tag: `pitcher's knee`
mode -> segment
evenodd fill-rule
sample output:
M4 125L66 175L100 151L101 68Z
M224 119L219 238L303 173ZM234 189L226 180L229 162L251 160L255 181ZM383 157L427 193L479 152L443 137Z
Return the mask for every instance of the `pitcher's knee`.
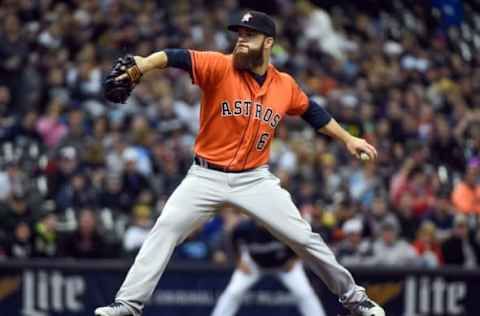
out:
M311 241L312 236L312 232L310 227L308 226L303 229L293 230L289 231L289 232L286 236L288 240L296 246L303 247L305 247L309 245Z
M280 240L287 243L292 246L296 246L301 247L308 245L310 241L312 233L311 227L306 221L302 220L295 220L295 222L286 223L283 225L271 225L271 232Z
M153 229L158 231L165 235L176 235L181 236L192 224L191 220L186 219L179 216L177 217L169 215L161 215L158 219Z

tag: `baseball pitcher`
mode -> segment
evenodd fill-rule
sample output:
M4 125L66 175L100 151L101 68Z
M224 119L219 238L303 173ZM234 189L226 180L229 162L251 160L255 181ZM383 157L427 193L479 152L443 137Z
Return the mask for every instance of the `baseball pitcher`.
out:
M287 244L306 262L353 315L370 316L384 316L384 310L366 296L365 289L357 285L349 272L337 262L332 252L318 234L312 232L310 225L302 218L289 193L281 187L279 179L269 172L268 165L271 140L278 125L287 114L300 116L317 130L342 142L350 153L360 159L375 159L377 155L376 149L363 139L352 136L345 130L321 107L307 97L290 75L279 71L269 62L276 35L276 29L273 18L261 12L247 11L229 26L229 30L237 33L238 37L232 54L181 49L166 49L146 57L130 56L118 60L104 84L106 98L113 102L124 102L144 74L153 70L169 67L181 68L190 73L193 82L202 89L200 121L200 129L195 142L193 163L185 178L169 198L159 218L143 244L112 304L95 310L96 316L139 316L157 284L176 246L180 243L197 227L209 219L220 204L231 203L262 224L278 239Z

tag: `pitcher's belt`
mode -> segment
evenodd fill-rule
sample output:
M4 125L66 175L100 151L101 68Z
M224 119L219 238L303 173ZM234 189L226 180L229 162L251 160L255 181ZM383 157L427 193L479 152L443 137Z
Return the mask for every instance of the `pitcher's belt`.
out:
M210 162L205 159L195 155L194 158L194 163L204 168L205 168L218 171L232 173L240 173L250 171L256 168L243 169L241 170L232 170L225 166L214 164Z

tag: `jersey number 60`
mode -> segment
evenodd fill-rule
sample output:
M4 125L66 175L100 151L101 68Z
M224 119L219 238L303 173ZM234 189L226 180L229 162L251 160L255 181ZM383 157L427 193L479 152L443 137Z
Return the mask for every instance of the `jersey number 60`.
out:
M269 133L262 133L260 137L259 138L256 148L258 151L262 151L267 143L269 139Z

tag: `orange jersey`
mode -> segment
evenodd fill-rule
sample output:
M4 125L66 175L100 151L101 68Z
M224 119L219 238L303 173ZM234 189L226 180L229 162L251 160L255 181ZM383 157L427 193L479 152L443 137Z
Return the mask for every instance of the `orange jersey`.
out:
M238 71L233 67L232 56L216 52L208 52L190 51L192 63L192 71L193 83L198 85L202 90L199 134L196 139L195 146L195 154L215 164L223 166L231 170L240 170L254 168L268 163L270 151L270 144L276 128L285 115L301 115L308 109L308 98L290 75L280 72L271 63L268 67L266 78L262 86L246 71Z

